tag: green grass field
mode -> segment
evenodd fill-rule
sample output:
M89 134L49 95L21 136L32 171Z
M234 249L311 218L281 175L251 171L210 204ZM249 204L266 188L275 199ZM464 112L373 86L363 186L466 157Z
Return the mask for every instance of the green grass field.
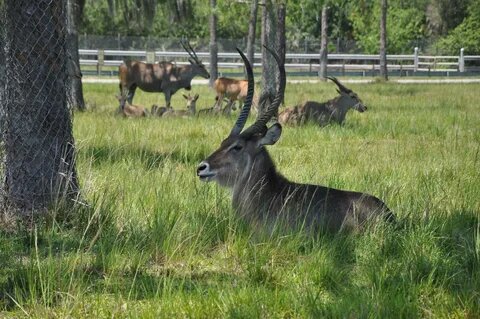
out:
M90 110L74 115L74 129L78 154L77 166L86 205L69 212L60 207L52 209L52 217L34 229L0 234L0 317L75 318L368 318L480 318L480 127L479 84L454 84L408 85L375 83L349 86L360 95L369 108L365 114L350 111L344 126L285 128L280 141L269 149L280 171L291 180L371 193L385 201L398 217L398 226L375 225L364 232L313 237L300 233L269 234L242 222L231 209L229 191L212 184L201 183L195 176L196 165L216 148L231 128L235 118L125 119L115 115L117 85L84 85L84 91ZM290 105L309 99L326 100L335 96L333 83L320 84L288 84L285 104ZM163 95L138 92L134 103L149 106L154 103L165 104ZM214 94L205 86L195 86L192 91L200 93L199 108L212 106ZM178 92L171 103L177 108L184 108L184 100Z

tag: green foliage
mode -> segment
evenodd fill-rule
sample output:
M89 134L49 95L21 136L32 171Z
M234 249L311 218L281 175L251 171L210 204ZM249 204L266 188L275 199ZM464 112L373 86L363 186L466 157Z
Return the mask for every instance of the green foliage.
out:
M397 226L373 225L363 233L311 236L298 232L271 235L243 222L230 208L231 193L213 184L200 183L195 175L195 168L201 160L216 148L229 131L235 119L222 117L125 119L113 114L118 104L114 96L118 89L116 84L85 84L85 96L90 109L74 116L78 168L84 198L89 205L66 212L54 211L50 222L32 229L8 233L0 231L0 318L226 318L410 318L423 317L446 318L478 318L480 314L480 206L480 172L479 165L480 115L477 96L478 84L414 84L376 83L372 84L347 84L370 106L366 113L350 112L344 126L284 128L281 140L269 150L280 171L292 180L372 193L384 200L397 216ZM333 83L288 84L285 100L287 106L307 99L323 101L336 96ZM206 86L195 85L192 90L200 95L198 108L213 106L214 92ZM134 103L147 106L163 101L163 95L138 91ZM180 92L171 99L175 109L185 108ZM74 217L70 221L60 218L65 215Z
M413 47L415 47L415 41L422 39L426 36L425 21L425 14L417 8L411 7L401 7L392 5L388 7L387 18L387 53L393 54L404 53L411 53ZM349 17L352 22L354 36L365 53L378 54L380 29L380 8L379 1L363 1L363 4L353 8Z
M474 2L468 9L469 14L461 24L454 29L444 38L439 41L437 45L440 51L440 52L448 54L458 54L461 48L465 48L465 54L475 55L480 54L480 32L477 31L480 30L480 2Z
M102 1L86 0L80 33L96 35L117 35L148 36L164 38L209 38L208 22L211 10L209 1L195 0L176 1L172 0L151 1L128 0ZM468 0L402 0L390 1L387 18L387 50L389 54L411 53L414 47L424 43L429 43L448 33L448 35L437 44L442 52L457 54L459 47L466 47L471 52L478 52L478 27L480 18L474 12L478 6L478 1ZM379 41L379 25L380 9L378 0L363 0L359 1L347 0L306 0L302 1L286 0L287 7L286 26L286 35L288 46L294 49L301 49L304 45L303 41L308 38L311 43L320 37L321 19L321 11L324 3L328 4L328 33L330 39L341 39L347 41L356 41L359 48L366 53L378 53ZM218 39L241 39L247 37L250 8L250 3L233 0L217 0L218 28L217 33ZM259 6L257 21L257 36L259 39L261 27L260 23L262 7ZM117 5L110 8L109 2Z

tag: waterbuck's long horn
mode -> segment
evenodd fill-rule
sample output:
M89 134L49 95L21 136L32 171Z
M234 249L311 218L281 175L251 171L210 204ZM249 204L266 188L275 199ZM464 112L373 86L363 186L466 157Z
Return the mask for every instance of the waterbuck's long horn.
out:
M341 90L347 93L351 92L351 90L347 88L336 79L335 77L331 76L327 76L327 78L334 82L340 89Z
M194 56L195 61L198 63L199 61L198 57L194 49L191 47L190 42L187 43L189 48L190 48L190 50Z
M277 88L277 92L274 99L266 111L261 116L257 117L257 120L246 130L242 134L248 135L253 134L260 132L264 132L267 128L266 129L266 125L275 112L278 108L283 99L286 85L286 78L285 67L281 62L279 56L272 50L264 45L265 48L275 59L279 69L279 84Z
M240 134L247 120L252 104L254 92L254 78L253 74L252 67L249 61L242 51L238 48L236 48L242 58L243 61L246 68L247 74L248 84L247 95L244 104L237 120L234 126L231 131L230 135L236 135Z
M183 40L180 42L182 46L184 49L194 61L198 63L199 62L197 57L194 55L192 53L187 46ZM188 41L187 43L190 48L192 47L190 45Z

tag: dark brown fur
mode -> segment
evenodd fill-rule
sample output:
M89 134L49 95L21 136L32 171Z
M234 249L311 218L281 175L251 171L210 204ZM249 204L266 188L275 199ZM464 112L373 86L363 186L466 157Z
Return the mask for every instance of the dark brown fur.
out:
M374 196L364 193L340 190L319 185L301 184L291 182L279 173L265 148L262 144L266 136L257 135L252 137L228 137L219 148L202 163L208 163L208 172L204 172L199 168L199 176L205 180L214 180L221 185L233 189L233 196L232 203L235 210L252 223L259 223L272 225L272 221L286 223L290 227L301 227L316 232L320 230L338 231L343 228L356 228L375 218L384 214L390 217L391 213L385 204ZM274 130L281 132L280 124L276 124Z
M208 79L210 76L204 65L198 62L190 60L191 65L178 66L168 62L160 62L155 64L136 61L126 61L119 66L120 92L128 91L127 99L131 105L137 87L146 92L164 92L166 103L166 108L170 107L171 96L180 89L191 90L191 81L197 75Z

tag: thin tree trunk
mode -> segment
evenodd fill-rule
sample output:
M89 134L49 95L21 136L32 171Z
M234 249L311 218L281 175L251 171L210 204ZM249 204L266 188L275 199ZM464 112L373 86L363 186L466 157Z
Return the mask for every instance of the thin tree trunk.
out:
M81 5L82 0L67 0L67 38L66 42L68 70L68 94L67 101L70 109L76 108L80 110L85 110L85 106L82 83L82 75L79 62L78 41L78 35L77 30L82 12L80 11L83 6Z
M109 14L112 19L115 17L116 7L115 0L109 0L107 1L108 5L108 10Z
M6 91L5 84L6 86L5 75L6 70L5 67L6 63L5 58L5 52L6 48L5 43L5 27L4 23L0 23L1 28L0 29L0 157L4 156L3 155L3 149L2 145L3 141L3 133L5 125L5 99ZM2 2L0 2L0 21L5 21L6 17L5 10L5 4ZM0 172L3 171L1 162L0 164Z
M4 145L5 149L5 178L0 190L4 208L25 215L45 209L51 204L61 198L70 198L78 196L78 186L74 160L75 156L74 141L65 85L67 79L66 22L66 3L62 1L5 0L7 13L7 18L3 22L6 29L7 48L6 57L6 116Z
M285 64L286 50L286 35L285 37L286 29L286 4L284 3L280 3L279 5L278 3L277 18L277 46L278 50L277 52L279 56L280 60L282 64ZM284 101L283 99L281 105L284 106Z
M278 77L278 72L275 60L267 50L263 46L266 46L275 51L278 50L277 44L276 29L277 26L276 21L276 14L272 0L264 0L264 4L262 9L262 85L262 93L259 99L259 113L262 114L273 100L276 93L276 85Z
M328 28L328 16L327 18L328 9L327 4L324 4L322 8L321 21L321 42L320 55L319 59L320 65L319 76L322 81L326 81L327 72L328 56L328 36L327 32Z
M211 13L210 16L210 86L213 87L215 81L218 77L218 54L217 31L217 23L216 0L210 0Z
M258 0L253 0L251 6L249 25L247 43L247 57L249 61L252 65L253 67L254 61L255 46L256 26L257 19L258 5Z
M286 46L286 37L285 33L286 29L285 27L286 17L286 4L281 2L278 6L277 15L277 47L278 51L277 52L280 58L282 64L286 63L285 62Z
M380 77L386 81L388 80L387 59L386 55L387 53L387 32L386 28L387 12L387 0L381 0L381 8L380 31Z

